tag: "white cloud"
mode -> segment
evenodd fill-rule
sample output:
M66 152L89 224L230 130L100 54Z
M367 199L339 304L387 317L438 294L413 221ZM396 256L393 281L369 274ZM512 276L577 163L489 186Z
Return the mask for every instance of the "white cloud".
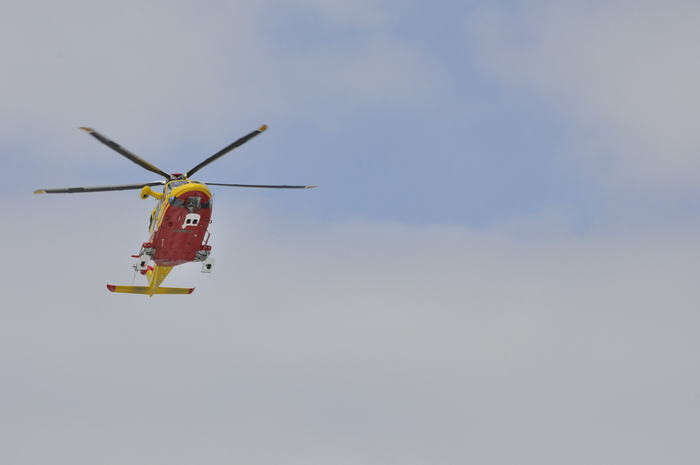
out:
M45 3L39 10L33 3L18 4L6 9L0 21L0 52L3 57L3 80L0 117L7 120L2 130L5 140L40 132L42 139L54 138L66 149L77 155L84 152L76 138L61 136L78 125L90 125L113 133L129 147L140 147L145 154L158 150L169 151L187 141L193 143L212 139L220 128L249 127L294 113L295 117L327 124L332 118L318 107L332 105L334 116L360 105L382 105L388 101L416 105L436 88L436 81L444 78L425 57L393 36L387 28L382 8L373 2L351 5L341 2L287 2L287 8L316 12L331 34L340 26L358 30L359 35L367 38L340 50L330 50L324 45L334 37L324 37L299 52L279 51L279 43L292 38L281 36L268 41L265 26L269 16L277 14L279 5L274 2L221 2L205 6L197 2L126 2L110 6L74 0L59 4ZM37 156L48 156L48 147L37 148Z
M614 154L612 182L692 186L700 173L700 134L697 130L697 111L700 101L697 83L700 78L700 18L700 6L695 2L680 1L658 2L644 0L604 2L527 2L527 7L517 8L490 6L484 8L469 20L470 41L484 69L513 86L525 86L559 102L561 109L568 112L585 125L576 144L584 147L576 156L596 151L603 147Z

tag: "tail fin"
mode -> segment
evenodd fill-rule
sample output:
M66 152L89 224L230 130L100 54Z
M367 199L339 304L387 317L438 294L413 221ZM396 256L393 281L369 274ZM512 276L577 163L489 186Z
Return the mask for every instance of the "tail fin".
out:
M117 286L108 284L107 288L110 292L117 293L140 294L148 295L161 294L191 294L194 290L194 288L181 288L163 287L153 288L142 286Z

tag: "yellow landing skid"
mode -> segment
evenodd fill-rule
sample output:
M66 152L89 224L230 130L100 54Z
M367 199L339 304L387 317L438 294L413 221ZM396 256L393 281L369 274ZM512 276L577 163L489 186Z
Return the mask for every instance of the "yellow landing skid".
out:
M144 286L117 286L108 284L107 287L109 291L116 293L139 294L149 295L160 294L191 294L194 290L194 288L180 288L164 287L152 288Z

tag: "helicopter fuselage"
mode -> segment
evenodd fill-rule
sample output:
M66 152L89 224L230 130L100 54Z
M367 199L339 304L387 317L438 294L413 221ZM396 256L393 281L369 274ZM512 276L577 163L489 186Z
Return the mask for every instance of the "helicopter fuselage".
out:
M211 246L204 244L211 219L212 207L212 195L205 184L185 179L179 179L168 182L164 185L162 193L156 192L147 187L143 189L141 195L143 199L151 196L159 200L149 219L149 239L142 247L141 253L149 255L156 265L170 267L193 261L202 261L208 256Z

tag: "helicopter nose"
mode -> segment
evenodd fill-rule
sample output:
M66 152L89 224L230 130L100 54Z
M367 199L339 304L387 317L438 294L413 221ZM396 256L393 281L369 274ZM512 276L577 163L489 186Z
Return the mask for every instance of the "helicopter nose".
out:
M184 186L183 187L183 191L181 195L186 194L195 195L198 193L205 197L209 198L211 197L211 193L206 185L198 183L193 183L191 182Z

